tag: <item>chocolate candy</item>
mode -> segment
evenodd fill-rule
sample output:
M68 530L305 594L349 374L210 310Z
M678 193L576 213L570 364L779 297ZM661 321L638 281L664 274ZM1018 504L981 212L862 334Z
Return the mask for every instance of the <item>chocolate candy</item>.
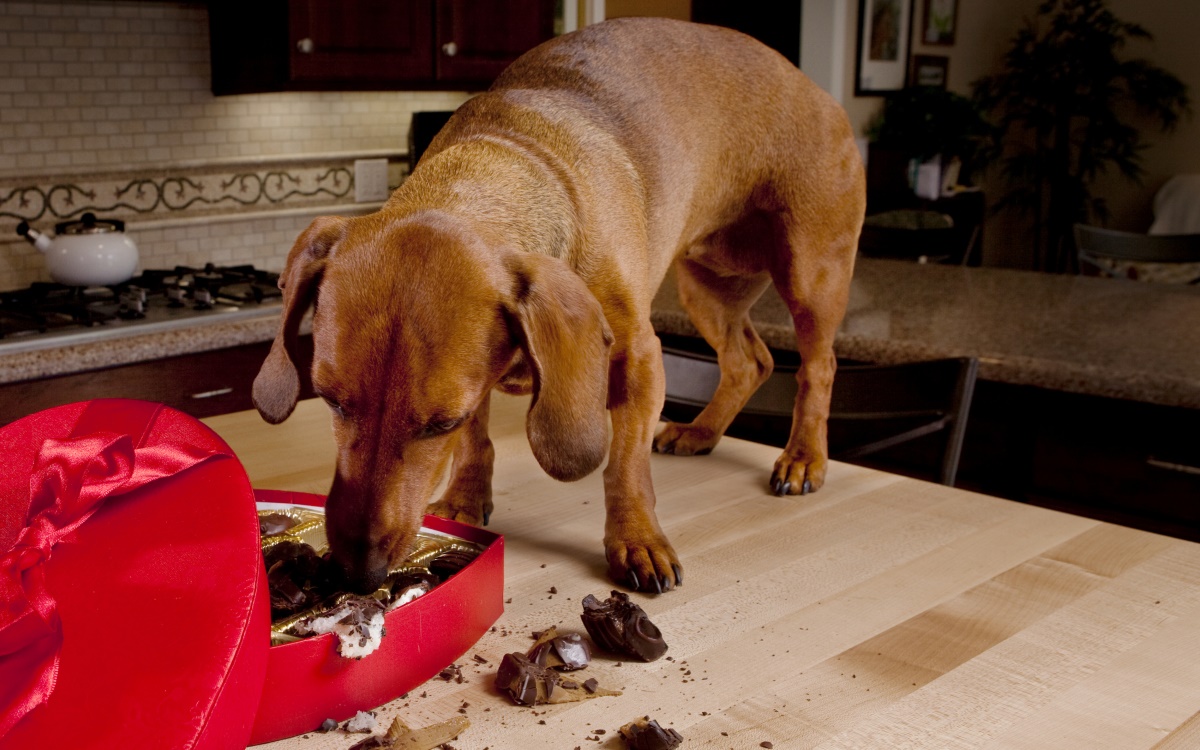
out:
M447 545L444 550L428 563L429 571L444 581L463 569L468 564L478 556L478 550L472 549L463 545Z
M338 653L345 658L360 659L376 651L386 631L384 617L384 605L374 598L347 594L338 606L320 614L304 618L294 625L293 631L298 635L304 636L334 633L338 640ZM356 715L355 719L365 722Z
M264 536L279 534L292 528L298 524L298 520L291 516L283 513L259 514L260 534Z
M388 611L403 605L429 592L439 584L439 580L430 572L412 570L398 573L391 575L376 593L377 597L386 602Z
M572 702L605 695L621 695L620 691L605 689L594 683L589 690L578 682L564 677L554 670L537 664L522 654L514 652L505 655L498 670L495 684L498 689L508 693L514 702L520 705L535 705Z
M673 728L663 728L658 723L647 716L620 727L619 732L626 741L629 750L672 750L682 743L683 737Z
M612 597L602 602L589 594L584 598L581 618L588 633L597 644L610 651L649 662L660 658L668 649L660 631L637 604L631 602L628 595L617 591L612 591Z
M273 617L287 616L313 606L334 591L333 583L336 573L329 562L318 556L311 546L298 542L287 540L273 545L264 551L264 561L268 574L268 585Z

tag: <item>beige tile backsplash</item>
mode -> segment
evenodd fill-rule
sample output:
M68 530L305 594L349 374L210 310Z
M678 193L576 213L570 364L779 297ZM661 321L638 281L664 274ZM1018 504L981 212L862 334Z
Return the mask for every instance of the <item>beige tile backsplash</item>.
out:
M352 92L286 93L214 97L210 90L207 10L202 3L99 0L0 2L0 291L47 279L37 250L15 237L14 227L22 217L43 230L92 206L99 214L121 216L140 246L142 268L205 263L251 263L278 271L293 240L315 214L354 210L352 189L346 198L300 191L281 200L266 190L259 201L247 206L233 197L232 177L259 179L281 174L298 185L311 177L296 171L322 165L351 170L354 157L392 157L393 185L400 177L412 111L453 109L469 95L462 92ZM161 199L151 209L117 190L134 182L158 191ZM186 197L179 185L192 185Z

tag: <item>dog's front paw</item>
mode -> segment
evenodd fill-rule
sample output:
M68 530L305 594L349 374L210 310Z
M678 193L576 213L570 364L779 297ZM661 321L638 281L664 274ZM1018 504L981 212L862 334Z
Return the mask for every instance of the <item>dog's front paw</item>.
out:
M770 482L771 490L777 495L804 495L820 489L824 482L828 461L823 457L807 458L794 456L786 450L775 463Z
M646 541L606 541L606 555L609 565L609 574L613 581L637 591L660 594L682 584L682 566L667 539L660 535L654 539Z
M493 510L493 505L490 499L483 503L460 503L444 498L428 506L426 513L477 527L487 525Z
M720 439L720 435L714 435L710 429L693 425L668 422L654 439L653 446L654 452L684 456L709 454Z

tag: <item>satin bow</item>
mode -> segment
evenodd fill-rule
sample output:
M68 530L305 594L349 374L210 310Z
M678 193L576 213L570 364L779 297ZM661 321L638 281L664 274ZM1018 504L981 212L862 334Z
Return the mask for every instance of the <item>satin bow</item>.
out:
M179 442L136 448L132 435L109 432L98 432L78 437L44 440L30 476L30 502L26 524L12 546L0 556L0 738L30 712L49 698L57 681L62 632L55 599L46 586L45 563L50 559L54 546L84 523L109 499L136 490L224 453Z

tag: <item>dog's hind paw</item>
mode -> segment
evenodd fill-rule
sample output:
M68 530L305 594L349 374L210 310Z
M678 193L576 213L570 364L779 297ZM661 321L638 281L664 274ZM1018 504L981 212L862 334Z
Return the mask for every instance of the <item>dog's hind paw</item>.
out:
M712 431L706 428L693 425L668 422L653 440L652 447L654 452L681 456L702 455L710 453L720 439L720 435L714 435Z

